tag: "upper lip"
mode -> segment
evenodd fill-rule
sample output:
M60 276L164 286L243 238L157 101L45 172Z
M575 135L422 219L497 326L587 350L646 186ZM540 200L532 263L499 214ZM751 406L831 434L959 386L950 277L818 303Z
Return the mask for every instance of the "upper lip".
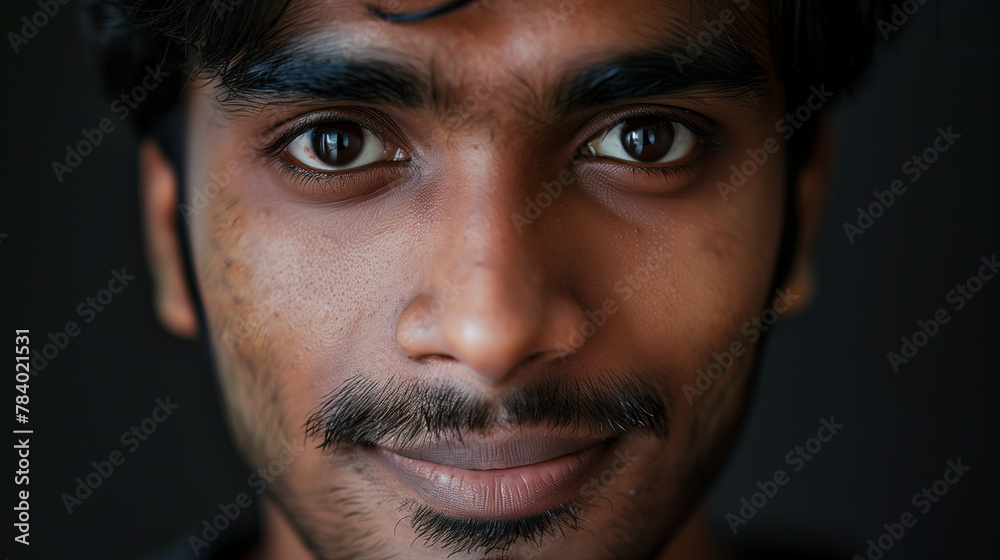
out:
M401 446L394 446L390 443L381 445L385 449L404 457L469 470L485 470L513 468L540 463L591 448L606 442L608 438L574 434L561 434L553 432L531 430L498 435L464 434L448 434Z

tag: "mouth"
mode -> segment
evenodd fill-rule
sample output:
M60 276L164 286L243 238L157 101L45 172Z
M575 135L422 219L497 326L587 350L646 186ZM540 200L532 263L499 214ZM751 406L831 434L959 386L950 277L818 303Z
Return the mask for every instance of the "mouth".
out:
M430 442L394 448L391 444L370 447L371 455L405 488L419 497L419 501L444 514L467 519L513 519L541 513L572 500L609 452L613 441L605 438L524 431L498 437L471 435L443 436Z

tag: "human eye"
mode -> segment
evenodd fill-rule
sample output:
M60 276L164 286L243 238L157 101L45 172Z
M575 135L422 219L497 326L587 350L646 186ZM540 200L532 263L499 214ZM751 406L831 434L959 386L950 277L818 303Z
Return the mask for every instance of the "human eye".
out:
M609 158L625 162L649 165L683 161L691 157L699 149L700 141L697 135L684 125L663 116L646 116L624 120L600 134L587 145L592 155Z
M268 128L261 136L264 141L259 149L267 164L276 174L276 178L295 193L308 199L328 203L358 200L374 195L412 174L411 158L406 137L394 121L382 113L364 108L339 108L319 111L291 118Z
M634 193L663 194L680 190L697 183L697 177L724 148L716 138L720 127L713 120L690 111L647 107L630 108L603 115L586 128L595 132L588 132L589 138L578 151L584 163L592 172L591 177L600 176L603 185Z
M331 172L351 170L380 162L405 160L406 156L402 149L389 145L370 129L356 122L343 120L324 122L312 126L292 139L283 150L283 155L292 164L313 172Z

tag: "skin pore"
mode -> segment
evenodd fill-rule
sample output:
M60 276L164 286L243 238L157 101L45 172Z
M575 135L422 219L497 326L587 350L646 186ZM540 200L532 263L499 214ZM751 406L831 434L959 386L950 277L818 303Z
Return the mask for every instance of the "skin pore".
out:
M282 28L295 29L278 53L254 53L232 84L208 77L193 78L186 97L186 196L189 224L175 222L177 177L152 142L142 152L144 210L160 318L174 333L193 337L199 326L185 284L176 228L189 226L198 288L203 301L227 418L237 446L255 471L280 457L284 470L267 485L260 558L655 558L712 557L701 515L684 525L722 463L745 409L758 349L740 327L772 304L786 198L785 142L774 128L785 112L782 87L769 56L766 7L738 3L575 1L573 12L559 16L559 2L481 0L438 18L403 25L381 21L359 2L292 1ZM378 449L454 436L483 447L522 437L544 448L554 435L602 440L553 506L535 511L498 489L470 490L446 474L422 490L392 469ZM802 237L792 276L776 286L806 301L809 290L805 259L818 220L829 167L823 141L795 179ZM668 55L728 5L738 20L680 72ZM716 185L772 137L782 146L726 200ZM704 393L689 400L683 388L737 340L746 349ZM463 492L476 494L480 513L469 518ZM429 2L394 2L409 11ZM629 160L637 152L653 162ZM632 140L647 151L628 150Z

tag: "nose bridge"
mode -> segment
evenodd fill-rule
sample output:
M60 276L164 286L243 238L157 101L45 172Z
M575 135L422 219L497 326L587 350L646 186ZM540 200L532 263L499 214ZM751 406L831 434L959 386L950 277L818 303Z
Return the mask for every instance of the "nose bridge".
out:
M515 170L484 166L488 171L453 178L443 201L447 223L440 231L447 239L438 245L431 271L429 285L406 308L397 326L397 342L405 355L413 359L435 356L455 360L486 384L498 384L513 373L519 364L541 354L558 351L560 340L582 313L580 306L558 288L557 272L547 269L544 239L530 230L519 230L514 219L525 196L524 177Z
M452 306L453 315L444 318L450 322L459 322L467 329L477 324L496 341L503 339L509 342L515 330L528 331L542 319L544 301L550 294L544 263L537 253L539 248L532 245L530 238L517 234L497 207L487 216L480 214L470 216L463 235L456 235L451 251L454 279L455 301L461 305ZM452 285L444 278L435 284L440 288L451 289Z
M525 170L503 163L520 160L516 155L493 149L499 139L491 137L492 143L474 145L465 161L475 162L468 166L455 165L456 171L448 182L446 199L442 201L449 217L447 231L450 240L444 245L450 272L456 282L473 281L474 288L479 280L484 283L480 288L485 290L490 283L500 292L511 292L530 287L540 288L545 272L540 261L544 250L544 240L517 226L517 216L523 212L524 199L531 189L527 187L533 180Z
M449 249L453 263L452 268L458 278L507 279L498 288L514 289L511 282L526 283L534 281L544 272L538 268L537 253L543 250L532 237L517 231L510 218L514 205L507 200L507 193L485 197L469 210L466 215L455 224L459 231L453 231L453 241Z
M545 248L527 232L517 232L510 218L515 209L521 181L508 171L490 175L490 179L462 196L467 200L459 208L465 208L454 223L447 251L455 292L455 303L446 307L441 318L443 327L450 329L455 343L482 345L477 351L485 355L490 347L495 352L527 352L530 340L544 321L544 300L550 295L543 263L540 254ZM435 283L436 289L451 289L447 278L440 278Z

